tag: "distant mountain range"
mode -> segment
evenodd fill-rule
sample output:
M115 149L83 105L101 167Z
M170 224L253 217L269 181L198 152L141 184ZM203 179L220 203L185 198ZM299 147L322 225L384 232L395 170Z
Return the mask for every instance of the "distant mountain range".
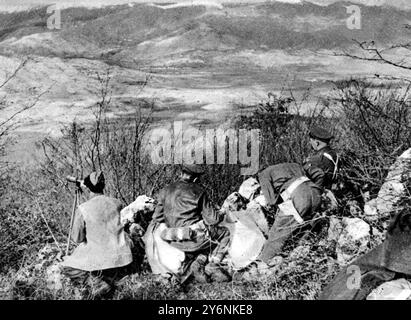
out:
M131 7L127 5L113 6L94 9L78 8L68 8L61 11L62 29L51 32L47 28L47 13L44 7L20 12L0 14L0 54L27 53L46 56L73 57L83 57L108 60L113 63L130 62L149 63L179 55L192 55L200 51L219 51L252 49L257 50L296 50L307 49L312 50L342 48L350 47L354 38L358 40L374 40L379 43L386 44L409 40L411 31L404 26L411 23L411 11L403 11L389 7L370 7L362 6L362 30L351 30L345 25L349 15L346 11L347 2L340 2L325 6L321 6L307 2L296 4L274 2L255 4L227 4L222 8L199 6L172 7L165 9L160 6L142 4Z
M112 114L123 114L133 109L136 101L141 95L138 88L145 75L150 75L150 83L144 90L143 96L156 100L157 107L169 116L208 118L239 103L254 104L269 91L279 91L290 84L297 92L311 86L319 97L326 94L330 87L329 80L387 74L401 76L399 71L385 65L354 60L333 55L342 50L356 50L353 40L373 40L382 47L410 41L411 12L388 6L361 6L362 27L359 31L347 28L347 8L352 2L336 2L326 6L307 2L298 3L268 2L246 4L228 3L223 5L145 4L104 6L99 8L69 7L61 11L61 30L51 30L47 28L48 15L45 7L9 13L0 13L0 84L2 76L13 71L21 59L27 56L33 57L25 69L19 72L18 79L3 89L16 109L33 96L33 92L47 90L35 110L25 114L24 121L43 130L63 121L90 118L89 106L95 103L100 82L96 75L110 67L113 75L112 93L116 108ZM401 56L402 52L396 52L393 59L411 58Z
M88 7L101 7L109 5L119 5L127 3L133 4L134 3L165 3L174 5L184 3L196 4L201 3L221 4L230 3L253 3L272 2L295 3L311 2L320 5L326 6L333 3L340 2L342 0L176 0L172 1L168 0L137 0L133 1L127 0L61 0L57 3L62 7L77 7L81 6ZM0 7L0 11L25 10L35 6L54 4L53 0L2 0ZM411 9L411 3L407 0L351 0L351 2L369 6L390 6L405 10Z

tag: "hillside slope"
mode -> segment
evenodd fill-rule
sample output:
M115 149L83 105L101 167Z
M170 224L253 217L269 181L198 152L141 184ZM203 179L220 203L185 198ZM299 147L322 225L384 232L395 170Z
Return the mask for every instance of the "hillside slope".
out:
M327 81L355 76L369 76L375 73L400 75L390 67L333 56L335 51L353 50L353 40L374 40L382 46L403 42L410 37L410 30L403 27L411 22L411 11L403 11L390 7L362 7L362 30L349 30L346 25L348 3L336 3L325 7L306 2L293 4L277 2L254 4L228 4L221 8L213 6L177 6L166 9L148 4L111 6L93 9L81 8L62 9L62 30L48 30L46 25L47 15L45 7L22 12L0 13L0 71L0 80L15 67L20 59L29 56L33 59L15 80L2 90L10 102L9 112L13 112L32 96L34 87L38 92L47 91L35 110L26 114L23 121L43 131L46 122L49 129L74 118L85 119L91 116L88 107L96 101L99 85L97 74L111 68L113 89L112 93L120 102L114 113L129 112L134 105L124 105L120 101L133 99L140 95L138 84L147 75L151 76L149 85L143 93L144 97L156 100L160 108L177 115L181 112L192 118L220 118L214 113L229 109L238 102L254 104L270 90L279 90L290 85L297 91L310 86L323 95L328 89Z

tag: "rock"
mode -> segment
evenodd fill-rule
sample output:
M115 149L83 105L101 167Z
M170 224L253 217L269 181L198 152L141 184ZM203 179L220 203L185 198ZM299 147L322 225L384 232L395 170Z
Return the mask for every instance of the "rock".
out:
M342 223L343 227L343 231L339 238L338 238L336 250L338 262L344 264L350 262L354 258L368 250L368 244L370 240L370 226L364 221L358 218L343 218Z
M346 264L359 255L367 251L370 240L370 226L364 221L358 218L348 218L346 217L341 220L333 216L330 220L330 226L328 232L328 240L333 240L337 241L336 251L337 255L337 261L341 264Z
M241 195L237 192L234 192L227 197L222 206L220 210L221 211L227 213L241 210L246 208L246 204L244 200Z
M401 278L402 279L397 279L393 281L386 282L381 285L375 289L367 296L366 300L411 300L411 283L405 279Z
M249 178L243 182L240 187L238 191L239 194L245 199L249 201L251 201L257 195L259 190L260 190L260 186L258 182L255 178Z
M136 200L126 207L121 210L121 223L124 225L128 223L134 223L138 215L142 215L152 213L154 212L155 208L156 201L152 198L145 195L141 195L136 198Z
M366 216L372 219L381 216L388 216L397 209L396 206L403 197L407 196L406 191L407 189L405 183L406 180L411 178L411 147L401 155L390 168L389 172L376 198L366 203L364 209Z

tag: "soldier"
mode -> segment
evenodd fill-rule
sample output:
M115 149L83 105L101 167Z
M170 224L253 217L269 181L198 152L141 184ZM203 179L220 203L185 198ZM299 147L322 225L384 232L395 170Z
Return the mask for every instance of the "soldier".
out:
M311 167L319 168L324 171L324 180L323 184L325 189L331 189L333 182L335 181L338 168L338 161L339 161L337 153L330 147L329 142L333 139L333 135L325 129L320 127L314 126L310 131L309 135L310 139L310 143L315 152L312 156L307 158L303 164L304 169L306 170Z
M173 246L183 251L186 256L183 269L180 275L180 280L183 284L192 274L197 282L207 282L206 274L210 276L214 280L221 281L225 281L229 280L228 276L219 266L227 252L230 239L228 229L224 227L220 227L219 223L223 220L224 216L219 214L213 207L209 200L207 193L201 185L197 183L198 178L204 173L203 169L197 165L184 165L182 168L181 179L162 190L158 198L158 203L153 218L153 223L165 223L167 228L161 235L162 239L167 241ZM208 258L207 254L212 251L212 255L208 264L207 263Z
M72 234L72 238L78 245L71 255L65 257L61 264L62 272L76 283L87 284L91 290L91 298L97 298L102 297L111 292L116 281L127 273L127 266L133 261L131 249L132 243L128 236L124 231L120 221L120 210L122 206L120 201L104 195L105 181L103 173L98 174L94 172L81 181L81 185L90 191L90 199L78 207L73 225Z
M316 209L320 206L321 202L322 184L324 176L323 171L317 168L308 168L308 172L304 171L300 164L293 163L284 163L271 166L259 173L259 180L263 194L267 202L268 206L278 208L274 223L269 232L269 236L257 261L257 264L261 264L265 267L272 264L273 258L280 253L286 240L297 230L304 225L306 221L312 218Z

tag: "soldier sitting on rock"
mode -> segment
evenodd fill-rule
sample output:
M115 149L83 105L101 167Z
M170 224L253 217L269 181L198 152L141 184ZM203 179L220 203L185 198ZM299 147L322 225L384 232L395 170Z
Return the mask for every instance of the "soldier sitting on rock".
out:
M111 292L117 280L126 275L127 269L133 259L131 250L132 244L129 236L125 233L122 225L120 222L120 210L122 206L119 200L104 195L105 181L103 173L98 173L94 172L81 181L81 186L90 191L90 196L89 200L78 207L73 225L72 234L72 238L78 245L70 256L66 256L61 264L62 273L67 276L73 281L80 284L89 286L91 298L100 298Z
M208 282L207 276L216 281L228 281L229 277L220 266L220 264L227 253L230 238L228 229L219 225L224 216L219 214L213 207L204 188L197 182L198 178L204 173L203 169L197 165L185 165L182 167L181 180L171 184L162 190L158 198L158 204L154 213L152 223L165 223L167 227L161 235L162 239L166 241L175 248L182 250L185 254L185 261L181 272L178 276L181 283L194 276L194 279L199 282ZM210 261L208 261L208 254L211 253Z

